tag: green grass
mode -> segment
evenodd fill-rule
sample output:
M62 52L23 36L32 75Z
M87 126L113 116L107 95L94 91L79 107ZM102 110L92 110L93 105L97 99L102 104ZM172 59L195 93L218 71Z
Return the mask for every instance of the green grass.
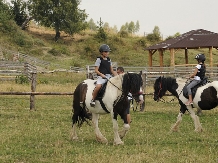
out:
M108 145L98 143L95 139L93 128L85 123L78 131L79 141L71 141L70 137L72 121L71 121L72 111L71 113L72 100L72 96L36 96L36 111L29 111L29 96L0 96L0 151L0 162L5 163L13 162L18 163L39 163L43 162L47 163L62 162L60 163L81 162L99 162L118 163L122 162L137 163L161 163L182 163L187 162L210 163L214 163L218 162L218 140L217 136L218 132L218 112L217 108L211 111L204 111L200 119L205 132L199 133L194 132L194 125L191 118L188 114L184 114L182 123L179 132L170 132L171 125L175 123L179 108L177 101L169 103L154 102L151 96L146 96L146 103L145 112L131 111L132 122L130 130L124 140L124 145L120 146L113 146L113 137L112 124L110 115L100 116L99 122L99 126L102 132L109 141ZM123 123L119 117L118 123L121 129ZM55 90L57 86L53 86ZM172 97L167 98L172 99Z

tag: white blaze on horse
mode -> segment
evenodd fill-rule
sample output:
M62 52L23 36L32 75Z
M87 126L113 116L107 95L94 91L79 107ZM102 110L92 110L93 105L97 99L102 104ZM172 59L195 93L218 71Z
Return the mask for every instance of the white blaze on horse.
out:
M214 108L218 105L218 81L214 81L209 83L205 83L205 84L197 88L196 92L193 97L193 105L190 105L186 106L185 103L187 102L188 98L183 92L185 92L184 86L187 84L187 79L178 78L164 77L160 77L158 78L157 78L154 84L154 101L158 101L165 95L166 91L168 91L173 94L172 95L176 96L179 102L180 106L180 111L177 117L177 119L176 123L172 126L172 131L178 131L180 123L181 123L182 119L182 115L187 111L189 112L194 122L195 130L196 132L200 132L202 131L202 127L199 118L195 113L193 109L194 108L200 109L203 110L210 110Z
M72 118L73 124L71 139L74 140L78 138L76 131L76 126L78 123L79 127L86 121L87 123L91 118L94 128L94 130L97 141L104 143L108 143L107 139L103 136L98 126L99 114L106 114L110 113L112 118L113 127L114 135L114 144L116 145L123 144L122 138L125 136L130 127L127 121L127 115L126 111L128 102L127 99L128 93L131 92L133 96L133 98L137 101L143 102L143 97L140 91L141 91L142 81L141 74L131 73L127 73L125 74L121 74L113 77L108 80L105 90L103 94L97 97L95 107L90 107L90 102L92 97L92 93L95 87L96 80L89 79L85 80L77 86L74 92L73 107L73 114ZM118 133L118 129L117 116L120 115L124 122L123 129Z

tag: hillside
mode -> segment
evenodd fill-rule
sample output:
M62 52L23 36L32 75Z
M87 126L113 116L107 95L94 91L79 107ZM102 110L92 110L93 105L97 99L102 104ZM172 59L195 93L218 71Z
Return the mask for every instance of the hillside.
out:
M79 34L77 34L70 36L64 33L61 33L61 37L56 43L54 40L55 32L51 29L35 25L36 24L31 23L28 30L23 31L16 27L9 33L4 33L0 39L0 45L3 52L5 58L12 59L12 54L7 54L6 50L10 50L28 55L50 63L50 66L45 68L50 69L57 68L57 67L69 69L70 66L77 67L81 67L85 68L86 65L95 63L95 59L99 54L98 49L101 44L105 43L109 45L112 50L109 56L113 62L117 62L119 66L148 66L148 52L143 50L144 48L151 45L146 39L146 37L135 36L121 37L117 34L112 33L108 32L108 39L104 42L100 42L94 37L95 33L92 31L84 31ZM195 63L194 57L198 52L204 53L208 53L208 49L200 49L196 50L189 50L189 63ZM184 64L184 51L182 50L177 51L175 56L176 64ZM169 51L165 51L164 56L164 65L169 66L170 62L170 58ZM159 65L159 55L157 51L153 57L153 65ZM217 51L214 50L214 63L218 63Z

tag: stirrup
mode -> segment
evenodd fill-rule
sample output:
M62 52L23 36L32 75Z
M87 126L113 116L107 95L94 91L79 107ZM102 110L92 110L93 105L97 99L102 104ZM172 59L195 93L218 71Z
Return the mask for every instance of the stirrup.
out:
M90 105L91 107L95 107L95 101L93 100L91 100Z

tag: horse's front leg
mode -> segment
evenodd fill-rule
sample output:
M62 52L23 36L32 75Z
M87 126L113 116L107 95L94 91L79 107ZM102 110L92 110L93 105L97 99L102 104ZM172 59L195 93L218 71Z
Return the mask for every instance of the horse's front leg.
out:
M179 130L179 126L182 120L182 117L184 113L185 113L187 109L185 104L180 100L179 99L180 107L180 111L177 117L177 119L176 123L172 126L171 130L177 132Z
M191 106L186 107L188 108L190 115L192 118L194 122L195 127L195 131L198 132L199 132L203 131L202 126L201 126L199 118L195 113Z
M112 118L113 127L114 135L114 145L123 145L124 144L120 137L118 130L119 130L117 119L117 112L116 114L112 113L111 112Z
M126 135L130 128L130 125L128 123L124 123L123 127L121 131L119 131L119 135L121 139Z
M123 127L121 131L119 131L119 135L121 139L126 135L130 128L130 124L129 126L127 119L127 115L126 112L122 114L121 117L123 119L124 123Z
M184 113L180 112L177 117L177 119L176 123L172 126L171 130L177 132L179 128L179 126L182 120L182 116L183 114Z
M107 145L108 142L106 138L104 137L100 131L99 126L98 128L98 124L99 114L92 113L92 120L94 128L94 130L96 138L97 141L102 143L106 143Z

